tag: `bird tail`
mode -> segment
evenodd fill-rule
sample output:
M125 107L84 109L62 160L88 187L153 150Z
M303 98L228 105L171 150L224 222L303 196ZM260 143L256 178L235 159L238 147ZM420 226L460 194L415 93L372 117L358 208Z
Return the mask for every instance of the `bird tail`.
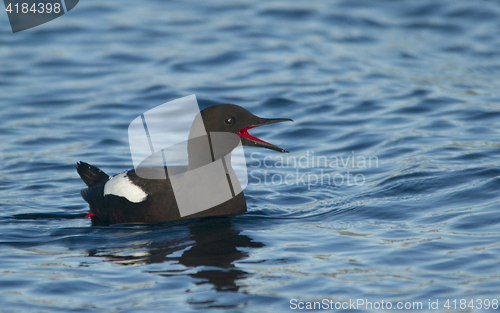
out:
M109 176L98 168L87 163L81 161L77 163L77 167L76 168L78 173L87 186L90 187L97 185L106 181L109 179Z

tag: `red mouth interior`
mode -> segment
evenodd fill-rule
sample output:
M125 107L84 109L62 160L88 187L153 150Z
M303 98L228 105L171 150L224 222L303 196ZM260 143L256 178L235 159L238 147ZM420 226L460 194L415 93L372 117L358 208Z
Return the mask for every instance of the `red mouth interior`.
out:
M277 147L274 145L269 143L262 140L251 135L247 132L249 128L250 129L255 127L257 126L248 126L250 127L246 127L238 131L237 134L241 136L242 137L248 138L248 139L256 141L272 146Z

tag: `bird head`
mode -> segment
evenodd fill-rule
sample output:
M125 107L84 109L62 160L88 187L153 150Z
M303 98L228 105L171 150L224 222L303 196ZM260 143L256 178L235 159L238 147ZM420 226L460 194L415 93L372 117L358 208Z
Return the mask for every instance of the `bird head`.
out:
M262 118L254 115L247 110L239 106L231 104L221 104L209 107L201 111L201 116L207 133L218 132L232 133L238 136L239 140L241 140L242 145L266 148L287 154L288 151L284 149L260 139L249 134L249 130L253 128L276 123L293 120L286 118Z

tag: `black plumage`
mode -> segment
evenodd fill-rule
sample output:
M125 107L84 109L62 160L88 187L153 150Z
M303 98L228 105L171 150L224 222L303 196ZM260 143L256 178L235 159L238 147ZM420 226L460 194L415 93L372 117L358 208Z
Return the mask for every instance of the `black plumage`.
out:
M134 169L123 173L121 179L129 179L125 182L138 188L147 195L144 200L133 202L126 197L113 194L105 194L105 188L112 178L98 168L84 162L78 162L77 167L77 172L88 187L81 191L82 198L88 202L94 218L103 223L111 224L118 223L136 223L141 222L152 223L210 216L240 214L246 212L246 204L243 192L238 193L228 201L197 213L182 217L179 211L172 187L170 179L149 179L139 176ZM243 145L262 147L282 152L288 151L263 141L248 134L247 130L254 127L285 121L292 121L288 119L266 119L257 117L242 107L229 104L221 104L207 108L200 112L207 134L215 132L224 132L236 134ZM196 147L188 142L188 152L189 168L201 166ZM231 143L226 143L220 155L229 154L238 145ZM230 161L227 166L231 166ZM214 155L212 150L212 159Z

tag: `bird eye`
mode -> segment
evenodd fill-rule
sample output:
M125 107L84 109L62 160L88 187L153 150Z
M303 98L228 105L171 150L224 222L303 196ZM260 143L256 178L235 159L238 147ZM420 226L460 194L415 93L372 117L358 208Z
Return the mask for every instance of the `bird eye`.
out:
M225 123L228 125L232 125L234 123L234 119L231 117L229 117L225 119Z

